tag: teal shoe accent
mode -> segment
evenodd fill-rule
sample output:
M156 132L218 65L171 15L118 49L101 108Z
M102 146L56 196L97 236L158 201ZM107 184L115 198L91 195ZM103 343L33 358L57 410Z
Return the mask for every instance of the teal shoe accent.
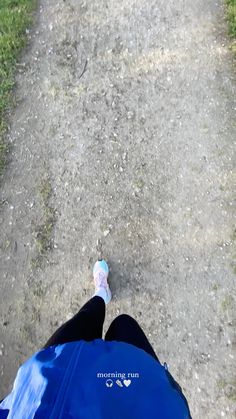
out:
M107 262L104 260L98 260L95 264L93 270L93 276L97 270L100 269L104 271L104 272L108 274L109 272L109 268Z

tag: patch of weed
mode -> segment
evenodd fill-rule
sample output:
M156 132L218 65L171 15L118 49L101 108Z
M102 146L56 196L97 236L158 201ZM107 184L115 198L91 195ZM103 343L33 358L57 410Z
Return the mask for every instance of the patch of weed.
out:
M236 53L236 1L234 0L225 0L227 9L227 17L229 28L229 35L232 39L232 41L231 48L235 55Z
M54 208L50 206L49 202L51 197L52 192L52 188L50 178L46 177L42 182L40 186L39 193L40 197L42 201L43 219L41 224L36 228L36 236L37 254L35 258L31 260L31 264L32 268L40 268L42 264L43 258L47 251L51 250L53 246L53 242L52 237L53 230L56 220L56 213Z
M216 292L217 291L218 291L220 287L219 284L215 283L214 285L213 283L212 290Z
M221 303L221 307L223 312L225 312L233 308L234 302L234 297L229 294L225 296Z
M229 24L229 33L231 37L236 38L236 4L235 0L226 0L227 10L227 17Z
M234 402L236 401L236 379L230 380L226 380L222 378L220 378L217 383L217 386L220 392L224 394L228 399Z

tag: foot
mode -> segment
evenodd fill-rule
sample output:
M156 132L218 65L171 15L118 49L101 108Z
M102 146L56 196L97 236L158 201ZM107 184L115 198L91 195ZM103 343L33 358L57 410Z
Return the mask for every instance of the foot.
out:
M101 296L104 300L107 305L110 301L112 296L111 293L107 279L108 278L109 270L108 266L105 260L98 260L95 264L93 270L93 275L95 287L95 295Z

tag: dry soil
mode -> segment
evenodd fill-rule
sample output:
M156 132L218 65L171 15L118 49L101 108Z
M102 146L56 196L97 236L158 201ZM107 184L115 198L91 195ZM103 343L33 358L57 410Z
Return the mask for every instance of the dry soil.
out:
M147 334L161 361L169 364L171 372L184 389L194 418L203 419L236 418L236 313L235 268L233 262L235 239L233 212L233 141L235 137L233 59L230 51L222 1L210 0L109 0L40 0L35 24L28 32L30 43L18 66L16 95L17 105L10 117L8 138L11 145L11 160L1 186L0 215L1 230L0 361L0 399L9 391L19 365L44 343L57 326L70 317L93 293L91 272L94 261L101 255L108 260L111 270L110 280L114 298L108 307L105 328L118 313L128 313L137 319Z

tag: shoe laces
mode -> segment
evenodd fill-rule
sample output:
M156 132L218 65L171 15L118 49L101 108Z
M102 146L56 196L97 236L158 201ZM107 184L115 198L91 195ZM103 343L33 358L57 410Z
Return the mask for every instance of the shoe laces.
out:
M106 277L104 272L101 271L100 270L96 276L96 284L98 287L102 287L106 288L107 286L107 282Z

